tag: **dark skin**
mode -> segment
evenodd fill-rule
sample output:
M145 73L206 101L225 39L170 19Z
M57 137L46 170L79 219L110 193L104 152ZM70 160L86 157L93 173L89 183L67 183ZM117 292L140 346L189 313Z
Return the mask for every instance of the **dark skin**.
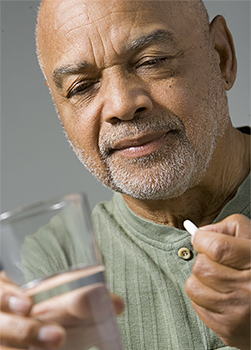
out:
M193 268L193 275L187 280L186 287L186 291L191 300L195 310L206 325L210 328L227 344L231 346L246 350L250 349L250 285L251 275L250 271L251 265L250 261L251 241L251 228L250 221L247 217L237 214L229 217L217 224L205 226L198 230L192 240L194 249L199 253Z
M184 124L188 138L196 131L195 124L191 125L186 113L196 113L190 109L193 104L190 99L199 98L194 90L195 86L200 90L205 90L209 80L208 75L201 77L202 73L197 65L183 73L185 77L173 77L169 83L172 87L172 97L171 104L166 102L170 96L162 96L161 91L166 90L166 80L162 79L156 82L146 74L141 79L146 81L142 88L143 92L132 107L132 98L136 91L125 93L123 83L130 84L129 77L122 74L119 69L124 67L124 62L120 63L121 58L109 54L107 61L108 66L116 62L112 68L98 68L102 70L103 86L107 80L108 87L105 91L100 90L97 94L88 96L87 101L76 94L72 99L65 100L64 85L67 89L75 75L66 78L61 92L55 85L51 72L60 65L55 62L59 61L64 67L78 54L72 49L73 56L62 61L55 55L53 60L46 50L49 44L57 45L59 38L55 38L50 43L40 40L41 52L47 57L44 69L48 79L47 83L50 88L66 131L71 141L92 159L102 181L108 176L97 147L96 135L102 135L110 132L118 122L131 122L139 109L143 110L142 115L149 113L155 113L155 106L162 105L169 111L178 115L180 120ZM226 116L227 125L223 137L217 139L217 146L212 156L211 162L203 179L180 195L162 200L140 199L124 194L124 199L133 211L140 216L148 220L182 229L184 219L189 218L199 226L211 223L215 219L222 208L235 194L237 189L248 174L250 166L249 161L250 137L237 131ZM217 77L221 76L221 82L223 89L229 90L234 84L237 66L234 47L231 35L223 18L219 15L212 22L209 28L213 49L214 63L220 67ZM191 65L191 60L195 60L201 53L198 48L194 48L192 41L186 52L179 54L184 56L184 61L178 58L174 64L181 72L186 67ZM188 91L193 90L193 95L189 96L189 102L187 106L180 105L180 101L187 98L188 93L182 79L192 80L190 75L199 77L187 87ZM120 152L116 152L117 164L122 165L133 155L121 157ZM93 60L98 62L104 56L95 49L96 56ZM200 147L196 143L201 139L198 128L198 140L191 140L193 148ZM118 51L120 42L117 38L113 45ZM79 130L85 128L85 136L84 140ZM70 122L77 113L79 121ZM145 91L151 87L151 94L146 96ZM191 23L183 23L184 27L190 28ZM77 35L71 38L72 43L77 40ZM226 105L221 113L228 113ZM206 63L207 56L199 58ZM96 74L95 64L91 76ZM153 28L160 28L154 21ZM83 108L85 119L81 118ZM108 43L104 50L109 51ZM134 174L139 170L132 168ZM118 89L117 94L114 94L114 89ZM94 23L100 19L93 18ZM110 84L111 79L117 83ZM138 25L143 27L142 20ZM189 37L183 40L186 44ZM181 25L180 32L184 35ZM105 37L102 44L106 45ZM183 41L179 46L184 47ZM68 41L64 45L68 48ZM104 98L108 99L104 105ZM88 42L82 45L87 47ZM164 109L159 112L166 113ZM145 55L150 55L147 50ZM104 27L108 24L104 21ZM204 133L201 137L205 137Z
M222 117L224 122L219 127L223 133L216 140L216 145L206 172L200 182L191 186L177 197L161 200L144 200L123 194L125 201L135 213L148 220L161 224L182 228L184 219L190 219L200 226L211 224L222 208L235 194L238 188L250 171L250 137L234 129L229 119L227 103L224 99L224 89L229 90L233 86L236 75L236 60L232 38L223 17L217 16L208 28L209 43L205 44L194 29L192 20L176 20L180 10L176 2L164 2L153 9L151 2L146 2L143 8L136 7L134 2L105 2L105 9L100 2L74 0L69 9L66 2L52 2L47 0L43 2L38 31L38 42L47 82L70 140L75 143L91 158L102 181L107 178L107 170L100 156L97 139L110 132L118 121L125 126L139 114L156 116L160 112L164 115L170 110L184 127L182 131L194 148L200 150L200 141L204 139L206 145L210 146L210 132L204 133L205 126L210 127L209 122L212 113L208 113L206 121L201 120L201 116L196 109L197 100L201 102L202 109L206 109L208 103L203 104L203 94L218 92L217 98L223 101L216 114L218 118ZM195 250L199 253L194 266L194 275L187 280L186 289L196 311L206 325L210 327L225 343L245 350L250 348L250 236L250 220L240 215L231 216L220 223L197 231L193 240ZM25 297L18 288L3 278L1 285L1 313L3 350L14 350L18 346L32 345L47 348L57 348L65 345L64 349L71 349L72 324L75 328L74 341L78 333L83 341L83 323L88 324L88 335L92 326L87 303L89 293L95 293L95 290L87 290L81 296L81 315L72 315L69 309L61 305L43 304L33 305L30 299ZM92 66L87 77L96 83L88 91L88 99L83 92L66 97L66 91L73 91L76 74L70 74L63 80L61 89L53 74L58 67L78 62L83 56ZM176 33L179 39L166 46L159 42L128 54L123 54L123 43L131 44L134 40L146 33L150 29L164 29ZM120 166L127 166L128 158L164 145L155 141L147 147L127 147L126 151L114 151L114 162ZM57 325L46 340L39 340L39 332L43 325ZM118 315L123 311L124 305L120 297L111 295ZM159 62L155 67L155 60L167 50L172 57L167 63ZM130 75L125 68L134 56L138 57L137 66ZM180 72L175 75L163 78L163 72ZM95 80L101 70L102 84ZM173 133L170 145L177 145ZM194 116L192 127L187 114ZM91 11L85 17L86 3ZM12 295L19 299L19 303L13 303ZM162 6L166 6L164 20ZM126 140L131 146L135 140ZM87 79L85 69L81 74ZM142 135L152 139L153 135ZM86 346L90 343L86 337ZM56 20L55 13L60 14ZM187 34L192 32L195 37ZM82 30L87 36L82 36ZM50 32L51 28L57 31Z

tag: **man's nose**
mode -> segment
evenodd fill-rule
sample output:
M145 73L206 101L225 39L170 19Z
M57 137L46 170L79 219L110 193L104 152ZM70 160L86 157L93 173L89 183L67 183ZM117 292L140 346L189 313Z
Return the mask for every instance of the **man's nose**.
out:
M147 90L147 88L137 77L135 78L125 77L121 74L116 74L109 77L108 81L105 87L105 95L103 107L102 112L104 121L112 123L115 123L121 120L131 120L138 115L150 112L152 110L153 104L150 95Z

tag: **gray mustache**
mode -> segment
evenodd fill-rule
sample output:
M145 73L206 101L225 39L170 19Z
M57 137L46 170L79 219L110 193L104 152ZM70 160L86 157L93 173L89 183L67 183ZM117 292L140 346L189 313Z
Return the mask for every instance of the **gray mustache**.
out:
M163 131L163 132L167 132L171 130L179 131L183 129L183 123L176 117L170 117L160 117L156 118L152 117L151 118L141 117L134 120L128 121L120 121L116 124L111 126L106 132L100 134L99 141L99 148L101 157L104 159L108 157L113 153L115 144L120 141L124 140L126 138L136 138L141 136L145 134Z

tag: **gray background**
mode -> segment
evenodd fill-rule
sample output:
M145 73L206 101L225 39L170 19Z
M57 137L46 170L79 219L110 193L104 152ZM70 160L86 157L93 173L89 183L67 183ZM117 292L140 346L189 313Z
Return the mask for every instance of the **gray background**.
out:
M92 208L97 202L111 198L112 192L101 185L80 163L70 148L64 137L46 86L36 60L35 49L34 30L38 1L7 1L1 1L1 212L8 210L56 195L78 191L85 191L88 195L90 203ZM238 71L237 82L229 94L230 110L234 126L250 125L250 1L222 1L205 1L211 18L218 14L222 14L226 19L234 38L238 61Z

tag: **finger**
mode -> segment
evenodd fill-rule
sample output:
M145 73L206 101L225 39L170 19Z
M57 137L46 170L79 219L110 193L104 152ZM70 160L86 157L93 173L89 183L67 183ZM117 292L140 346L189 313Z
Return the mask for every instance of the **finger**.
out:
M118 315L122 314L125 308L125 305L123 299L119 296L113 293L110 294L115 310L117 315Z
M78 289L49 299L34 305L34 306L30 314L44 321L48 321L57 322L66 327L70 325L76 325L84 322L87 326L93 323L96 318L102 321L113 312L113 307L110 295L106 287L102 283L84 287ZM122 299L116 295L115 302L120 311L122 309L123 303Z
M24 295L22 291L16 286L2 279L0 282L0 310L17 314L18 315L28 315L32 306L32 302L30 298Z
M243 349L250 349L250 323L249 319L242 318L241 321L238 318L234 320L234 314L233 310L230 310L230 313L223 314L219 314L206 309L193 302L191 302L196 312L203 322L211 329L221 338L224 343L232 347L237 347Z
M227 235L210 231L205 231L200 229L196 231L196 232L193 238L193 245L195 250L199 253L205 254L212 260L219 263L233 268L242 270L245 269L249 269L251 266L251 240L229 236Z
M200 230L211 231L233 236L246 239L251 239L251 220L245 216L240 214L235 214L226 218L220 222L212 225L208 225L206 226L200 227Z
M1 315L1 340L9 346L27 347L32 345L38 347L53 348L57 348L62 345L65 339L65 330L58 325L52 324L45 324L38 320L10 314L2 312Z
M185 288L187 294L192 301L198 305L208 310L212 311L216 313L222 314L226 313L226 310L232 310L237 307L244 310L250 307L250 291L245 289L237 290L227 293L221 293L205 285L193 275L189 277L186 283Z
M13 283L8 277L5 272L6 271L2 271L1 270L0 275L1 280L5 281L5 282L13 284Z
M221 314L216 313L213 311L206 309L192 301L192 305L194 309L203 322L211 329L219 335L219 336L224 334L226 330L225 329L225 316ZM221 326L219 328L219 322ZM220 330L220 335L219 333Z
M224 293L229 293L236 289L245 288L250 293L251 269L243 270L237 270L232 268L215 262L211 260L204 254L198 254L193 267L193 272L196 278L202 282L205 285L219 292Z
M204 308L213 312L220 313L224 308L224 299L221 294L216 291L205 285L200 281L193 275L187 279L185 287L185 290L188 296L191 300L191 301Z

